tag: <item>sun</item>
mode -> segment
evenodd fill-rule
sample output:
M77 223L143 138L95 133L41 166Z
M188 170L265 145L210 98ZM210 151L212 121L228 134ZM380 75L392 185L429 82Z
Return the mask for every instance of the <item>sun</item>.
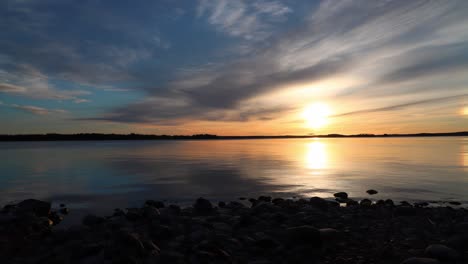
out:
M304 108L303 114L303 118L305 119L307 126L313 128L317 129L322 127L328 124L329 122L329 117L331 113L330 108L327 104L318 102L309 105Z

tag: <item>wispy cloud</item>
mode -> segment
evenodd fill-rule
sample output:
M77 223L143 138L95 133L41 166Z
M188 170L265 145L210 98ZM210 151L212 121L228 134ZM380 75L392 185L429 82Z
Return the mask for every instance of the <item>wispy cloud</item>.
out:
M0 102L0 106L5 106L20 110L26 112L36 115L41 115L60 114L64 114L68 113L68 111L61 109L49 109L41 107L34 106L28 105L8 104L7 104Z
M273 24L284 19L292 10L283 3L279 1L235 1L223 0L219 1L207 0L200 0L197 10L197 16L200 17L206 16L209 23L214 26L217 30L233 36L239 36L248 39L253 39L257 40L267 38L271 33Z
M422 100L415 101L404 103L375 108L369 109L358 110L334 115L334 117L339 117L365 114L383 112L392 111L404 109L410 107L416 106L427 105L436 103L440 103L452 101L456 101L463 102L467 97L468 99L468 94L462 94L460 95L450 96L438 98L434 98Z

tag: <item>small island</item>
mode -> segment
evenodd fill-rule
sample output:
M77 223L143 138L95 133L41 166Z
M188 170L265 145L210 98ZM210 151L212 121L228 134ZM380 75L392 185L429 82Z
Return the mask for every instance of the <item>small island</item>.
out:
M133 133L127 134L112 134L90 133L68 134L59 134L55 133L41 134L16 134L12 135L6 134L0 135L0 141L79 141L114 140L210 140L249 139L275 139L298 138L364 138L399 137L429 137L468 136L468 131L463 131L461 132L433 133L399 134L371 134L367 133L348 135L338 134L316 135L288 135L266 136L221 136L210 134L180 135L157 135L137 134Z

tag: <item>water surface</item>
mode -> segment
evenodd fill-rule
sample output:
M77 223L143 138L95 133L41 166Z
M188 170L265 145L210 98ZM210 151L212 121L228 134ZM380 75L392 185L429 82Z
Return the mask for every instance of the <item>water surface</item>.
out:
M116 207L139 206L145 199L162 199L172 202L185 203L201 196L217 200L226 200L268 194L285 197L314 196L330 197L335 191L347 191L353 198L367 197L366 190L372 188L380 192L374 199L391 198L398 200L456 200L464 202L468 200L468 137L433 137L429 138L349 138L301 139L219 140L153 141L98 141L76 142L0 142L0 203L4 204L28 198L48 199L57 204L63 202L74 208L82 208L92 211L109 211Z

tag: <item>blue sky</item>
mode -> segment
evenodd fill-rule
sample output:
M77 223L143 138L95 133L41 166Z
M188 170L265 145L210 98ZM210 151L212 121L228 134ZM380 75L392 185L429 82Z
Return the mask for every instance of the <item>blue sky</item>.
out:
M250 134L367 133L407 133L423 131L439 132L468 130L468 15L468 1L281 1L263 0L241 1L115 1L29 0L4 0L0 4L0 133L91 132L190 134L195 133L211 133L229 135ZM304 117L304 109L316 103L328 106L326 126L313 127L306 125L313 117Z

